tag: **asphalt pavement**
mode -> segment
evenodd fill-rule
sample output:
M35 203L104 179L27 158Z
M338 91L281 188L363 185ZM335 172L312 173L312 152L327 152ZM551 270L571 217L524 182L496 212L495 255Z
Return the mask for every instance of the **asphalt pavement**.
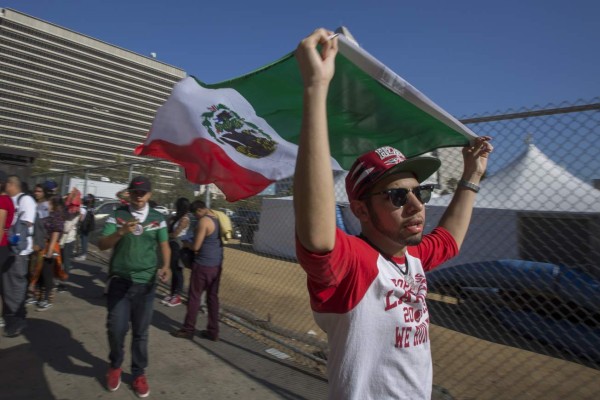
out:
M104 288L106 277L106 265L98 257L88 257L87 261L75 262L65 293L56 293L54 307L39 313L34 306L28 306L28 325L21 336L14 338L0 337L0 399L14 400L23 399L78 399L126 399L137 398L131 388L129 334L127 340L122 386L115 392L107 392L104 378L107 368L108 346L105 327L106 315ZM185 306L167 307L161 304L157 294L149 339L149 366L146 373L150 387L150 398L176 399L321 399L326 397L327 382L322 374L294 362L292 354L284 354L224 323L221 324L220 341L214 342L195 336L193 340L173 338L169 333L180 328L185 312ZM205 315L201 314L197 326L202 330L206 324Z

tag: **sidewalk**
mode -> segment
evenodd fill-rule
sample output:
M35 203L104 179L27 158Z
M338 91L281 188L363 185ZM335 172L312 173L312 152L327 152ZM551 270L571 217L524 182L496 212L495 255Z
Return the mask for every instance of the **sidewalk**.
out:
M130 399L137 398L131 389L129 335L127 339L123 383L117 392L107 392L104 386L104 377L107 367L108 346L105 328L106 312L103 291L107 268L89 257L87 261L74 264L66 293L56 293L54 308L38 313L33 306L28 306L28 326L22 335L16 338L0 337L0 399L78 399ZM196 337L193 341L173 338L169 333L179 328L185 314L185 306L169 307L161 305L158 295L149 337L150 361L146 372L151 390L150 398L170 399L228 399L240 397L248 399L321 399L326 397L327 381L317 373L273 356L267 352L269 346L258 342L225 324L221 324L220 342L212 342ZM197 325L201 330L206 324L206 317L201 313Z

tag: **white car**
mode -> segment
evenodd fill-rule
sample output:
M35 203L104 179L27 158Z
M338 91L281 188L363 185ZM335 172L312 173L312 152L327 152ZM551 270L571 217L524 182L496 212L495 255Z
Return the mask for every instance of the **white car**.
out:
M164 206L155 206L154 209L159 212L165 216L169 216L170 214L170 210Z
M99 206L94 209L94 216L96 221L104 220L119 207L123 205L120 201L108 201L103 203Z

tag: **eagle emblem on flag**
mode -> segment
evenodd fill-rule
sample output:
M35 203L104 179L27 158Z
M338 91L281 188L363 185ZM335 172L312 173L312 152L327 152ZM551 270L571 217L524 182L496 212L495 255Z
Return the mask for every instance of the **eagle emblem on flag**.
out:
M219 143L228 145L232 147L238 152L246 156L253 158L263 158L273 153L276 149L278 144L266 133L257 125L245 120L234 111L222 104L217 104L208 108L209 111L202 114L203 121L202 124L213 138Z

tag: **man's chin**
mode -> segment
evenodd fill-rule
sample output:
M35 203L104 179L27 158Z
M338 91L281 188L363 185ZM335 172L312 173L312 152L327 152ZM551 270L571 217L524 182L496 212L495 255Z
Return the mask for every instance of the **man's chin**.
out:
M420 244L423 238L421 233L417 234L419 235L416 235L406 238L405 242L407 246L414 246Z

